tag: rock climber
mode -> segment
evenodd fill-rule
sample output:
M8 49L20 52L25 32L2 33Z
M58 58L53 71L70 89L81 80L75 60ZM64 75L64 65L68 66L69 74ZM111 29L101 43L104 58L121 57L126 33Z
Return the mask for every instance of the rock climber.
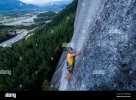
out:
M79 51L76 53L74 53L72 48L70 46L67 56L67 68L68 72L66 76L66 80L67 78L69 80L72 74L74 66L74 62L76 61L74 61L76 56L80 55L81 53L81 51Z

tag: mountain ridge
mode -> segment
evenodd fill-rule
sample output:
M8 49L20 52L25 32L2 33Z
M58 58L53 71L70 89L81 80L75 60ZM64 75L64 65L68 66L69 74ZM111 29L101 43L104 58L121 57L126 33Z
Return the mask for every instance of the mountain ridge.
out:
M36 9L39 7L31 4L27 4L18 0L13 0L15 1L11 0L5 0L3 1L4 0L0 1L0 11L12 10L16 10L29 9Z
M43 5L32 4L28 4L23 2L19 0L13 0L15 1L11 0L5 0L3 1L4 0L0 1L0 11L16 10L21 10L36 9L43 9L50 10L54 9L52 10L57 9L64 8L65 6L72 2L72 0L66 1L59 1L49 2Z

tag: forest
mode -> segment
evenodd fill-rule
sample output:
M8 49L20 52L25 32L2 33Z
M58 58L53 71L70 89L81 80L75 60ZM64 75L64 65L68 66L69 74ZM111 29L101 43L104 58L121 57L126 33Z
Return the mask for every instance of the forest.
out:
M70 41L73 34L76 9L78 0L75 0L64 9L54 18L53 17L53 21L47 24L38 27L33 33L34 35L30 37L26 40L24 39L14 44L10 47L5 47L7 48L0 47L0 70L11 70L11 75L0 75L0 90L3 91L28 91L33 90L44 91L57 90L56 88L52 88L50 85L50 81L55 70L60 57L62 53L65 48L62 47L62 44Z
M13 35L9 34L8 33L7 29L8 30L14 29L14 26L8 26L0 25L0 43L5 41L17 35Z

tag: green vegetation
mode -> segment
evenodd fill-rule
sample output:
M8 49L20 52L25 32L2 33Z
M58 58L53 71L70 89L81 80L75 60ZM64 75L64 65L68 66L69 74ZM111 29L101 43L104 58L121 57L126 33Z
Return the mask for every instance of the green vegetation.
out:
M56 15L56 13L55 12L47 11L49 12L42 13L37 16L39 18L34 19L36 23L37 22L41 22L49 20L53 20L53 19Z
M11 30L12 29L13 31L14 27L15 26L8 26L0 25L0 43L5 41L6 40L7 40L17 35L7 34L10 33L6 30Z
M15 36L17 35L13 35L6 33L0 33L0 43L1 43Z
M60 57L61 53L63 52L62 43L70 41L74 28L74 21L77 3L77 0L74 0L73 3L68 6L61 12L56 16L52 22L46 25L44 25L40 27L35 31L33 36L29 37L27 40L23 40L14 45L10 48L0 48L0 70L4 69L7 70L11 70L12 74L11 76L7 75L0 75L0 90L4 91L9 90L25 90L23 91L32 90L44 90L42 91L51 90L57 90L55 89L50 87L50 81L52 76Z

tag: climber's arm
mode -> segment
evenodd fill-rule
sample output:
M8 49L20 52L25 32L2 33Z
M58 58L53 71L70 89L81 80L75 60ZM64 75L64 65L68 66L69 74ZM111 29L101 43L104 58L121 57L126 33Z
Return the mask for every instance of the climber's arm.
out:
M78 52L74 54L73 52L72 56L75 57L81 54L81 51L78 51Z

